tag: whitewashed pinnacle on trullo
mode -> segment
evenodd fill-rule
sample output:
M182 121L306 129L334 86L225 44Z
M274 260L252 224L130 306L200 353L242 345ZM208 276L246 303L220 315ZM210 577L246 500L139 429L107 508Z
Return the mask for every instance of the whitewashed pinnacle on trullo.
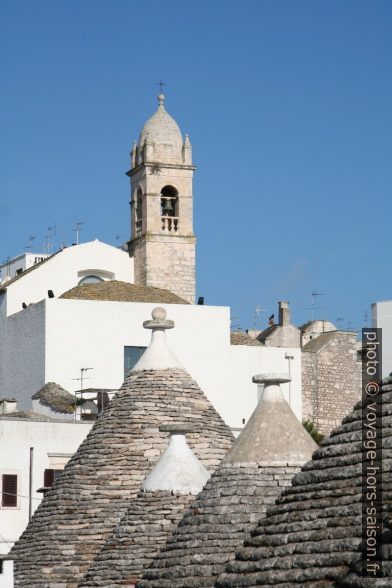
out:
M294 414L283 396L280 384L290 382L290 377L286 374L276 374L271 373L255 375L252 379L253 383L264 384L264 389L259 403L243 431L235 442L223 463L245 463L249 462L273 464L283 462L304 463L310 459L317 446Z
M166 432L170 432L170 437L168 446L153 469L144 481L141 487L142 491L149 492L167 491L175 493L196 495L200 492L210 476L208 472L195 455L188 445L186 438L186 432L193 432L193 427L183 424L170 424L161 426L159 431Z
M161 307L155 307L152 312L152 320L144 321L143 327L152 331L151 343L134 367L132 371L153 370L162 370L176 368L185 369L173 353L167 344L165 331L175 327L174 321L166 319L167 314L165 309Z

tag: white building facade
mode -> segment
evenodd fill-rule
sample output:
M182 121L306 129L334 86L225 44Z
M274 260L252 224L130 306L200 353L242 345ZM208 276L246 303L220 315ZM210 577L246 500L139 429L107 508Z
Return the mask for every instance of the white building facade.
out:
M131 364L127 366L127 358L135 351L135 361L148 343L148 335L143 327L143 321L149 318L155 303L103 301L55 298L44 300L3 319L3 328L7 335L7 344L1 347L3 369L0 373L0 388L5 396L18 398L18 409L31 409L31 396L47 382L56 382L71 393L81 388L79 377L82 369L89 368L85 387L99 389L119 389ZM225 421L234 429L242 428L257 404L257 395L251 380L254 373L269 371L288 372L288 356L293 357L290 363L292 382L283 387L290 405L300 420L302 414L301 391L301 349L297 348L230 345L230 309L226 307L213 307L201 305L167 304L165 306L169 318L175 321L176 328L168 335L171 347L185 368L198 383Z
M39 416L27 418L13 417L12 413L0 417L0 555L8 553L10 549L27 525L29 518L33 513L42 499L43 493L37 491L45 486L45 478L53 480L59 475L68 461L85 437L92 426L91 422L75 421L53 421ZM0 587L10 586L9 580L5 578L10 562L4 562L4 575L0 574Z
M387 300L374 303L371 307L372 326L376 328L382 328L382 377L385 378L392 372L392 300Z

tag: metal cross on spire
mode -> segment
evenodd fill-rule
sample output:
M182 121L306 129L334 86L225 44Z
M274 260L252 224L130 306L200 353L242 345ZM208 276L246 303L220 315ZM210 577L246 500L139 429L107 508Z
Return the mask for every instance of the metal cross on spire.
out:
M162 81L162 80L161 78L160 82L156 82L156 84L160 86L160 92L162 95L163 91L163 86L164 86L168 85L166 83Z

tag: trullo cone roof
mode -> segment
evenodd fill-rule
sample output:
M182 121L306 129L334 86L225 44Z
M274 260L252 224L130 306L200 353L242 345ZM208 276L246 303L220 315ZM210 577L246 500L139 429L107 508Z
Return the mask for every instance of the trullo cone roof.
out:
M246 535L266 513L267 507L273 503L284 487L290 485L290 480L317 447L284 400L279 385L279 379L270 374L253 379L265 383L264 393L251 418L225 459L212 476L185 514L164 548L157 556L136 588L211 588L227 563L234 558L235 550L240 546ZM278 446L277 457L271 449L270 436L274 439L277 431L283 431L283 425L286 432ZM291 446L294 440L290 432L295 432L302 451L300 460ZM280 417L281 412L284 416L283 424ZM267 417L269 426L265 427Z
M197 459L186 443L185 426L179 434L176 424L163 427L171 432L169 445L143 483L141 492L133 499L121 521L116 527L80 584L80 588L97 587L123 588L125 582L131 585L141 578L143 572L150 564L157 553L164 545L168 537L177 525L184 512L204 485L209 476L207 471Z
M314 454L312 458L293 479L292 486L284 490L281 496L252 533L248 535L243 546L236 552L236 559L227 566L226 571L216 584L217 588L253 587L258 586L278 588L291 586L312 588L353 587L386 587L392 585L392 388L392 378L388 377L384 382L382 398L383 496L382 516L383 520L383 578L362 578L361 543L362 523L362 440L363 418L362 403L358 403L353 410Z
M94 425L87 437L43 500L12 552L15 556L15 587L36 587L59 586L75 588L95 557L100 551L138 492L141 484L167 445L168 434L160 430L160 424L174 422L197 423L196 429L188 435L189 445L200 460L211 472L215 469L232 443L232 434L204 394L186 371L180 368L154 369L151 363L151 369L133 371ZM148 328L154 327L154 321L164 329L166 322L155 318L148 322Z

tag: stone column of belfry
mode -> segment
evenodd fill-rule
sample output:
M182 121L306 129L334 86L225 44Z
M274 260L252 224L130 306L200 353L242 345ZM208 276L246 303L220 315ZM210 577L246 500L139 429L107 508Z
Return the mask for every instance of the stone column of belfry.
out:
M131 182L131 238L129 242L129 253L134 259L135 284L164 288L171 291L192 304L195 300L195 246L196 240L193 230L193 198L192 179L195 168L192 164L192 147L187 134L184 140L176 122L166 111L164 105L165 96L161 93L158 97L159 105L157 111L144 125L138 143L134 143L131 154L131 169L127 173Z

